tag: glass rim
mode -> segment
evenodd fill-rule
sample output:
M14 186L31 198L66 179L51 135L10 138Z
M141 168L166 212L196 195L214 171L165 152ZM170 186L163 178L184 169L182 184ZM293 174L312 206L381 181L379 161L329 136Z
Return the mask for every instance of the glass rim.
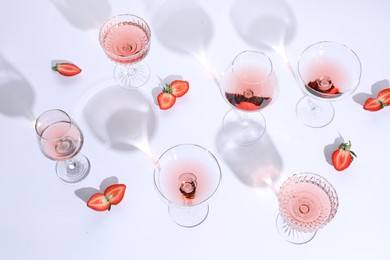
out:
M273 68L273 64L270 58L265 52L256 50L244 50L237 54L231 63L232 69L234 76L241 80L243 83L247 84L251 84L255 85L258 84L262 84L269 79L272 75L274 70ZM250 53L258 55L265 57L270 66L269 69L269 71L263 80L255 82L250 82L243 79L239 76L237 76L237 74L234 68L235 63L239 57L240 56L243 54L247 54L245 53Z
M66 118L67 120L63 122L69 122L68 128L66 132L67 133L69 132L71 128L74 123L68 113L60 109L50 109L43 112L43 113L38 116L35 122L35 130L37 134L39 137L40 138L44 140L51 141L59 140L63 137L53 138L46 138L42 136L42 135L44 131L38 131L38 123L41 118L45 115L52 112L59 112L63 114ZM64 136L66 135L65 133Z
M216 157L211 151L204 147L200 145L192 143L181 143L183 144L178 144L171 147L167 149L160 155L155 164L154 173L154 186L155 188L162 197L170 204L174 205L175 207L186 208L196 207L203 204L213 197L221 183L222 179L222 172L221 167ZM180 147L184 147L185 146L190 146L198 148L208 153L214 161L218 167L218 182L217 184L209 196L208 196L204 199L196 203L197 204L185 205L179 204L170 199L162 193L161 188L160 190L159 186L158 178L159 174L157 174L160 160L162 159L164 155L176 148Z
M103 31L110 22L118 18L125 17L130 17L135 18L141 21L145 25L147 29L145 32L146 33L148 37L148 41L144 48L143 48L137 53L126 56L121 56L114 54L110 54L110 57L111 56L118 60L127 60L128 58L135 57L139 56L146 52L147 52L150 47L151 43L151 37L152 37L151 33L151 29L148 23L142 18L140 16L128 13L124 13L116 15L115 15L105 20L101 26L99 30L99 42L105 53L107 53L103 45L102 36L103 38Z

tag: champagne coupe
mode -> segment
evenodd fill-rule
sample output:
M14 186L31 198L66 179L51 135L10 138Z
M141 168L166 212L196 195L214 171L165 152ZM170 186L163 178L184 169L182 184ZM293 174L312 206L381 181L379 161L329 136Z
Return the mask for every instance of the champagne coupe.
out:
M276 76L273 71L273 66L271 61L265 53L252 50L245 50L237 55L231 64L222 76L221 83L221 93L224 98L232 108L225 115L223 119L223 130L227 137L236 143L245 145L253 143L259 140L265 132L266 124L264 117L259 111L267 106L274 101L278 92Z
M154 172L154 183L157 190L164 200L168 205L169 214L172 220L179 225L185 227L194 227L202 223L208 215L209 209L208 203L211 198L219 187L221 179L221 170L218 162L214 155L203 147L193 144L179 144L165 151L158 160Z
M41 114L36 120L35 127L41 152L47 157L52 160L57 161L56 166L56 172L59 178L68 183L75 183L81 181L88 175L90 168L89 160L79 152L82 147L84 139L81 131L77 125L69 116L66 112L58 109L52 109Z
M353 93L359 84L361 76L361 64L359 59L355 52L348 47L339 43L327 41L323 41L314 44L305 49L301 55L298 62L298 67L299 85L306 95L297 103L296 110L297 116L305 125L316 128L322 127L328 125L332 120L334 116L334 109L331 101L337 101L344 98Z
M99 37L100 43L108 58L109 58L117 64L114 71L114 76L118 84L123 87L130 89L137 88L145 84L148 80L151 73L148 66L143 60L149 52L150 46L151 32L147 23L141 18L137 16L129 14L123 14L112 17L104 23L100 30Z
M279 214L276 222L278 231L283 238L288 241L295 244L303 244L309 242L315 236L316 232L330 222L334 217L338 208L338 199L336 191L328 181L319 175L312 173L298 173L288 178L282 185L278 194L279 208Z

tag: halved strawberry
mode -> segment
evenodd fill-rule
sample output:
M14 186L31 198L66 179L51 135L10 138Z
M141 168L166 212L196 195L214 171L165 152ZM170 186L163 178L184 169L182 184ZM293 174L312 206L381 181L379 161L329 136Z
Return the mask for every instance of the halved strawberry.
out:
M332 155L332 160L334 168L338 171L341 171L345 169L350 165L353 160L354 157L357 157L355 153L354 152L350 150L351 146L351 142L346 143L341 143L337 150L334 151Z
M378 99L377 98L373 98L371 97L366 100L363 106L364 109L370 111L377 111L383 108L384 106L382 102Z
M187 93L189 89L189 82L187 81L180 80L176 80L172 82L171 83L169 86L171 90L171 94L176 97L180 97Z
M57 63L56 65L52 67L52 70L57 72L64 76L73 76L78 74L82 71L79 67L74 64L70 63Z
M176 101L176 97L174 96L170 93L165 92L161 92L157 97L158 102L160 109L165 110L169 109L170 108L174 105Z
M106 198L109 202L111 204L116 205L121 202L123 198L125 193L126 187L124 184L115 184L106 188L106 189L104 192L104 194Z
M385 89L379 92L377 98L378 99L381 101L383 106L389 106L390 104L390 88L386 88L388 89Z
M90 197L90 198L87 203L87 206L97 211L101 211L110 210L111 206L110 202L107 199L105 195L100 193L97 193Z

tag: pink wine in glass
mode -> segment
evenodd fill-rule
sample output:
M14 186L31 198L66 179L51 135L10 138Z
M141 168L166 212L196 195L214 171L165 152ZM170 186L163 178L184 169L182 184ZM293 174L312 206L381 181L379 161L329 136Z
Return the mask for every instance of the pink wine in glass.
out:
M272 75L268 75L266 71L259 71L259 68L245 67L239 67L234 69L232 75L228 76L225 89L224 90L226 99L230 104L239 109L246 111L256 111L264 108L272 102L272 97L274 93L275 84Z
M74 123L65 121L60 121L49 125L44 129L42 131L40 141L41 148L44 155L50 159L58 161L61 160L66 160L75 156L80 150L82 146L83 142L83 136L80 130Z
M143 59L148 53L149 49L148 47L150 39L150 35L145 27L135 22L126 21L113 24L105 30L101 37L101 41L102 45L106 52L109 58L116 62L124 64L136 63Z
M283 183L279 193L279 201L280 213L284 221L292 228L301 232L315 232L324 226L333 218L337 211L338 203L337 194L333 188L325 179L318 175L309 173L303 173L301 174L296 174Z

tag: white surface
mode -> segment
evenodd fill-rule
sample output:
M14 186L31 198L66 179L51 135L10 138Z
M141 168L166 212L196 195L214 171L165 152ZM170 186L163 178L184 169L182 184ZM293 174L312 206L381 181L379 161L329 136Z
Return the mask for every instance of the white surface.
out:
M190 12L177 12L184 4L177 0L171 5L161 0L97 1L58 0L6 1L2 2L0 10L0 80L0 131L2 139L0 177L2 200L0 219L0 259L303 259L389 259L388 190L390 175L388 171L390 117L390 107L374 113L364 111L358 101L389 86L390 65L389 48L390 2L386 0L358 1L317 0L288 1L275 13L270 6L273 1L256 1L259 5L250 4L250 10L258 10L259 15L269 14L258 24L266 25L262 39L277 39L286 17L291 29L286 51L293 68L301 51L310 44L322 40L342 42L355 50L362 62L363 72L360 86L353 95L335 104L336 115L333 122L325 128L315 129L306 127L296 120L295 105L302 94L283 59L263 44L252 46L237 33L231 16L232 2L224 0L187 2ZM216 83L199 60L183 50L197 53L201 40L206 42L205 55L215 73L219 74L240 51L255 48L265 50L272 59L279 82L280 94L277 101L262 112L267 121L267 136L253 147L232 148L221 135L221 119L229 107L220 94ZM123 144L122 134L126 141L135 140L139 132L147 134L151 157L157 157L171 146L181 143L194 143L204 146L216 155L222 167L223 181L210 207L210 214L204 223L193 229L182 228L170 220L166 206L153 187L153 162L142 151ZM339 193L340 207L335 219L308 244L298 247L282 240L274 226L278 210L276 195L258 180L260 174L271 170L277 178L274 184L277 190L282 181L293 173L304 171L319 173L330 181ZM123 94L123 100L117 101L118 94L109 87L115 85L112 75L114 64L106 58L98 42L98 29L103 20L118 13L134 13L151 23L153 36L151 51L146 59L152 71L150 82L137 92ZM85 135L85 144L82 151L92 162L91 174L81 183L71 185L61 182L55 175L53 162L45 158L39 150L33 127L33 120L23 116L29 111L37 115L50 108L64 109L78 122ZM99 189L100 182L113 176L128 186L124 200L109 212L92 212L76 194L82 188ZM173 75L187 79L191 85L189 93L178 100L172 110L162 111L155 105L152 92L162 79ZM327 161L338 137L351 140L358 157L346 171L337 173ZM64 78L50 70L51 62L59 59L69 60L80 66L84 72L73 78ZM193 26L180 37L168 29L182 30L185 24ZM247 23L251 13L242 13L242 24ZM123 122L123 128L111 125Z

